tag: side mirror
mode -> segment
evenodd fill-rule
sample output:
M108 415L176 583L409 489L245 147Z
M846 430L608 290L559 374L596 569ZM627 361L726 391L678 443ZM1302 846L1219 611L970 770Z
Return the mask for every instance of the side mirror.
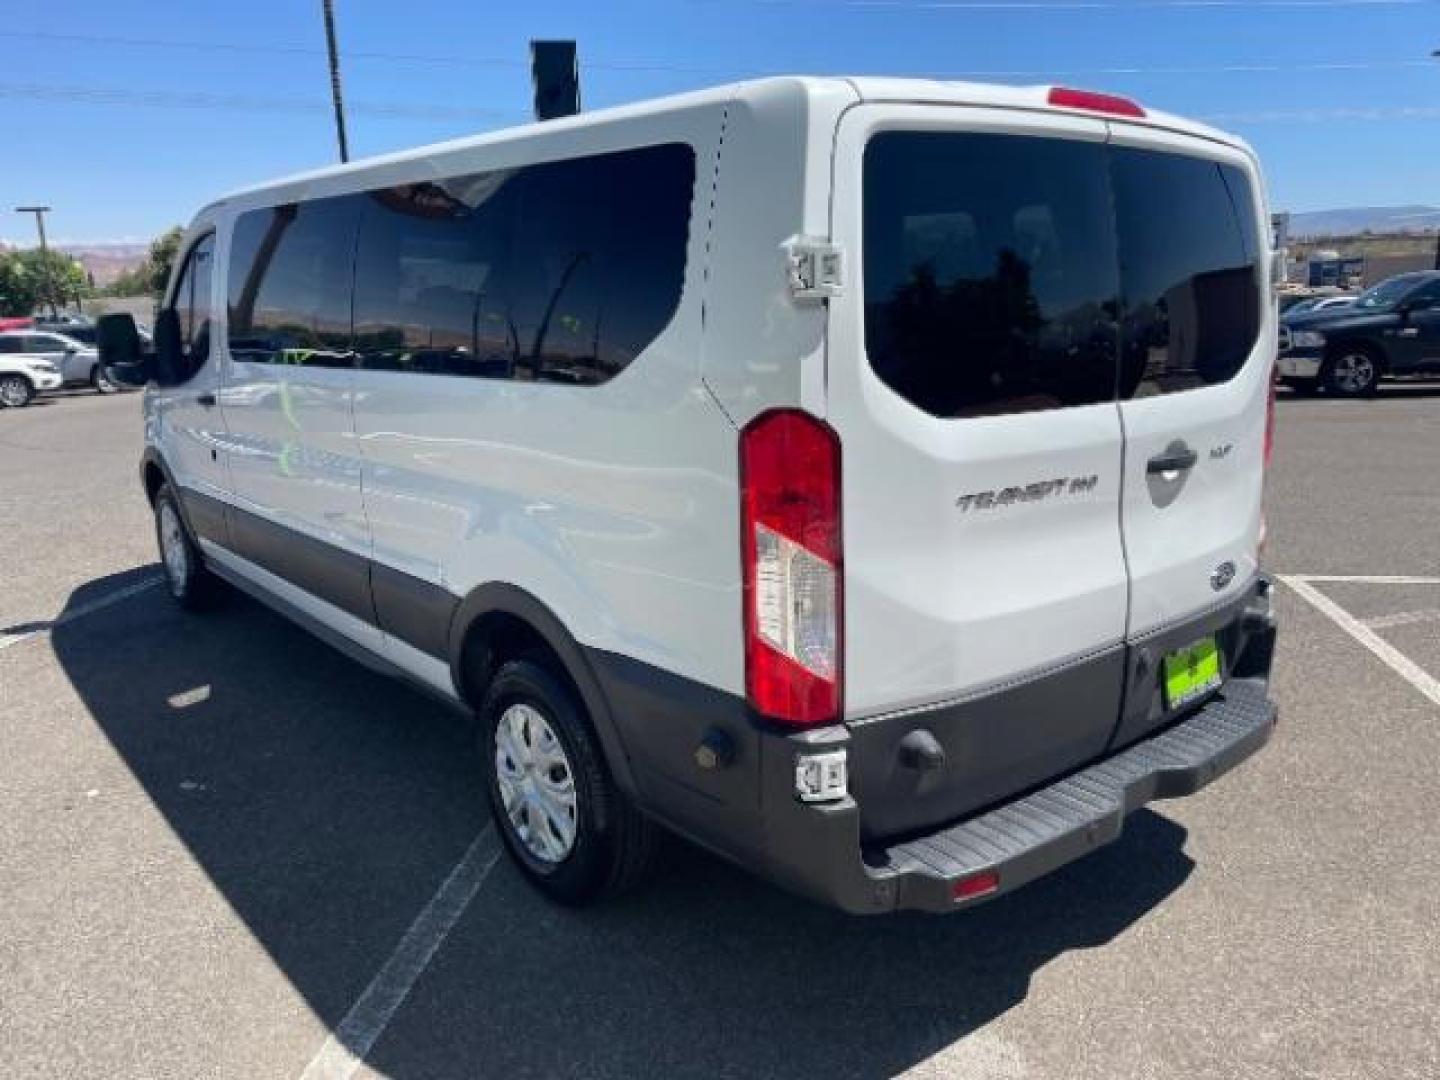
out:
M96 342L101 364L107 377L113 382L133 387L144 386L153 375L153 356L143 349L133 316L128 313L120 312L101 315L96 326Z
M68 355L75 355L78 351L77 347L73 345L67 345L63 351Z
M185 358L183 352L183 338L178 311L171 306L157 311L153 332L154 352L154 376L161 385L175 385L182 381L185 367Z

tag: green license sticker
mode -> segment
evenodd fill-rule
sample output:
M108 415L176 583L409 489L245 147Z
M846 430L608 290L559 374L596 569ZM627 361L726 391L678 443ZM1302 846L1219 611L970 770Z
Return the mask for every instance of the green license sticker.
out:
M1163 665L1164 695L1167 708L1174 708L1190 703L1221 684L1221 667L1219 650L1213 636L1164 657Z

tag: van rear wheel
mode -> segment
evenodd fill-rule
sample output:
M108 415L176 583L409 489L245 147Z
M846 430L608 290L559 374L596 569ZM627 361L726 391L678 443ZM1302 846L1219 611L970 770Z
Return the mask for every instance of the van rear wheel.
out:
M641 815L611 778L598 741L581 704L568 686L538 660L524 659L504 663L492 680L479 712L479 747L494 822L513 861L537 889L559 903L578 907L626 890L645 878L654 862L660 836L657 827Z

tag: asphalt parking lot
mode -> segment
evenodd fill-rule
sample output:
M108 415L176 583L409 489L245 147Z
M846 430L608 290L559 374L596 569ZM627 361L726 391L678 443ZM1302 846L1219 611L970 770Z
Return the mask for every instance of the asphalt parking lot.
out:
M427 699L368 672L248 600L201 618L177 611L159 586L148 511L138 484L139 398L65 395L0 418L0 1077L601 1076L1124 1078L1434 1077L1440 1074L1440 844L1435 827L1440 725L1440 385L1388 387L1375 401L1281 400L1277 462L1269 479L1269 567L1286 579L1276 592L1283 634L1274 683L1282 722L1268 750L1195 798L1137 812L1119 842L1012 896L963 916L853 919L793 898L676 842L653 888L598 910L576 913L543 904L496 853L462 722Z

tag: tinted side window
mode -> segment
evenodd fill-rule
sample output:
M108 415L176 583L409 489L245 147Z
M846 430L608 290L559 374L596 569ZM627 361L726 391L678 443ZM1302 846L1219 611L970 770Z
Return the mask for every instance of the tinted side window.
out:
M427 373L597 384L615 376L661 333L674 314L682 291L695 167L693 150L682 144L657 146L372 192L366 206L357 261L355 343L364 367Z
M1241 369L1255 345L1259 332L1260 298L1255 210L1248 182L1240 170L1203 159L1146 150L1116 148L1111 151L1117 228L1126 315L1122 332L1121 398L1149 396L1228 381Z
M1115 391L1115 325L1118 283L1102 145L1083 142L1004 135L894 131L877 134L866 147L863 169L865 343L872 368L884 382L918 407L941 418L992 415L1112 401Z
M22 350L22 340L18 337L10 337L0 336L0 354L7 354L20 353Z
M350 367L352 274L360 199L347 196L286 205L242 214L236 222L232 239L229 275L229 346L233 360L255 363L283 363L319 367Z
M1440 306L1440 280L1435 280L1414 290L1405 297L1405 301L1414 310L1427 310Z
M397 187L370 193L364 207L356 265L355 308L355 347L364 368L434 374L508 376L513 362L512 331L502 279L508 255L512 213L507 173L489 173Z

